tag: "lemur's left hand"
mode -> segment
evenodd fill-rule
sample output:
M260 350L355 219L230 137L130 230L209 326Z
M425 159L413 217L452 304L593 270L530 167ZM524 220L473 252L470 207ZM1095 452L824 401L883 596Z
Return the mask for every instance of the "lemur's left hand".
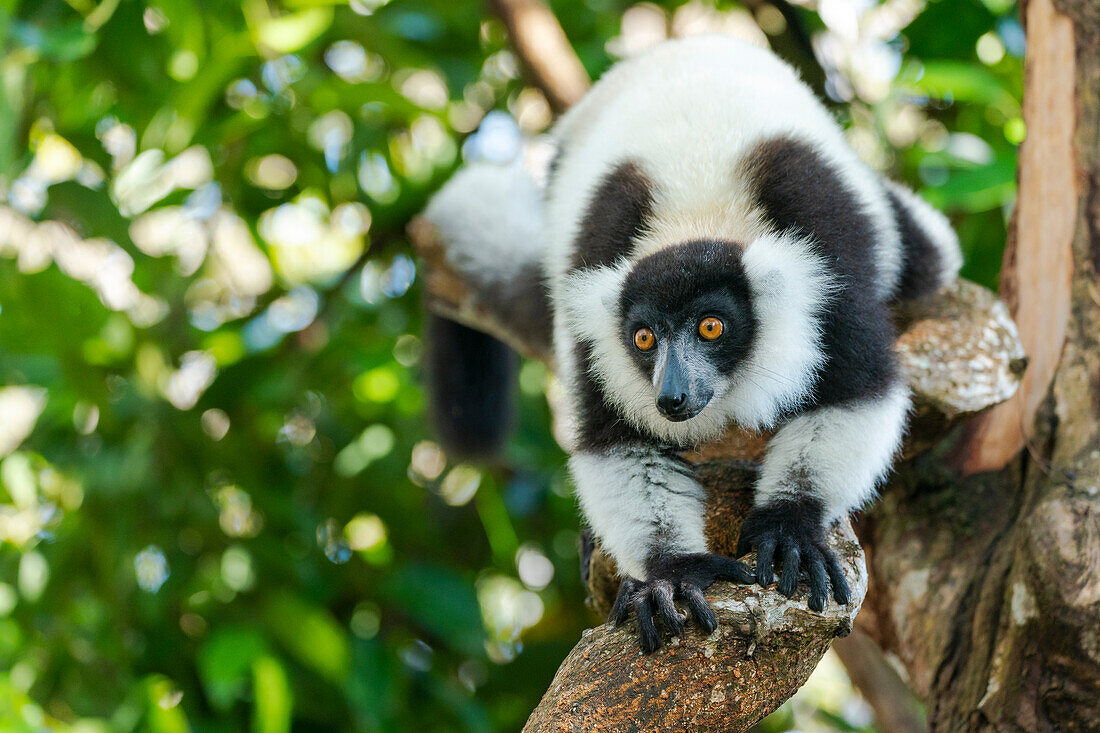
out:
M830 581L835 600L842 605L849 603L850 591L837 557L825 541L825 528L820 518L821 512L811 501L778 501L755 508L744 522L735 556L740 557L753 549L757 549L756 580L761 586L766 586L773 581L773 561L778 557L784 566L778 585L779 592L788 597L793 596L802 568L807 573L810 589L808 604L814 611L823 611L827 600Z
M689 554L653 561L648 569L649 580L641 581L628 577L623 579L615 602L609 614L608 620L618 626L624 623L633 609L638 620L639 640L644 653L651 653L661 645L661 639L654 620L659 617L669 635L675 636L681 633L687 616L676 608L675 601L682 601L690 610L700 626L708 635L717 628L717 618L702 593L717 580L726 580L745 584L754 582L752 573L745 564L734 559L712 554Z

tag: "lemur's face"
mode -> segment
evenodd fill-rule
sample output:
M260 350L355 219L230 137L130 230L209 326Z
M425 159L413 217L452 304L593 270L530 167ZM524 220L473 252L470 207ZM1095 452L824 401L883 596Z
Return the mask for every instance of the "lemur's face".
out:
M742 264L740 247L726 242L699 241L664 249L639 261L626 278L618 307L622 322L622 337L637 367L651 379L657 411L670 421L679 422L696 417L713 399L721 397L729 387L738 364L748 355L756 328L749 286Z

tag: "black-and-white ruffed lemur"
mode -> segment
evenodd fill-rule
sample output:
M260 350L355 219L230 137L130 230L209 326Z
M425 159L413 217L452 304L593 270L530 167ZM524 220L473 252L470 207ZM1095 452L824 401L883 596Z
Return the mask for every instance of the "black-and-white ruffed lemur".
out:
M820 612L829 598L847 604L850 594L837 559L824 540L827 526L870 501L899 448L911 402L892 353L891 304L931 292L955 278L961 261L957 238L946 219L915 194L879 176L856 157L834 119L792 69L768 51L725 37L697 37L666 43L612 68L552 129L556 154L543 190L517 166L468 165L434 198L425 215L452 236L447 257L519 332L552 334L553 351L574 426L568 464L585 519L624 577L610 620L620 623L634 611L645 652L661 644L655 619L675 635L687 618L675 606L680 601L707 632L717 621L702 592L717 579L769 584L776 562L783 566L777 589L791 597L801 575L809 582L808 606ZM486 366L490 352L507 357L499 343L454 323L435 321L430 369L436 378L437 419L445 444L467 454L482 451L500 437L505 369ZM743 525L737 555L757 549L755 573L737 560L709 553L704 534L705 495L679 452L717 437L733 423L747 429L775 429L760 471L753 510Z

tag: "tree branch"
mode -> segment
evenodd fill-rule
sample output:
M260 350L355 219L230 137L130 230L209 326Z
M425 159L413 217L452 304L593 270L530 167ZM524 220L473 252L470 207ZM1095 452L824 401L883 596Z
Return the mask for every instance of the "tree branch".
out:
M857 628L847 637L834 640L832 647L845 667L851 681L874 711L877 727L885 733L923 733L928 730L927 721L916 696L887 660L880 648L866 633Z
M1040 403L1045 399L1061 356L1070 314L1070 285L1073 267L1071 246L1077 221L1079 190L1074 136L1076 119L1074 26L1069 18L1056 11L1050 0L1027 5L1028 51L1025 63L1025 93L1022 109L1029 133L1020 148L1018 201L1001 271L1001 290L1009 304L1032 365L1016 396L975 423L967 440L956 456L966 474L1001 469L1022 450L1030 434Z
M554 112L561 113L577 102L591 85L588 75L568 40L559 22L548 6L539 0L488 0L489 9L505 24L513 47L535 86L543 92Z

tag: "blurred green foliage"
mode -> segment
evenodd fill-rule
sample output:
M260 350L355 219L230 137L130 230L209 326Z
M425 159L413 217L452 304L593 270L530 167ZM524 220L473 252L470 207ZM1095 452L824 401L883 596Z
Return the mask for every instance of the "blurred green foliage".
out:
M448 466L423 425L417 284L403 226L460 161L463 142L490 109L507 110L530 135L550 123L544 98L525 86L502 29L477 3L436 0L246 0L240 4L174 0L0 0L0 729L73 731L512 730L519 728L582 628L596 621L584 607L577 565L577 521L542 397L548 375L537 363L523 366L520 428L501 465ZM917 3L824 0L800 11L829 70L828 91L858 150L950 213L965 243L968 276L995 285L1013 195L1016 146L1025 134L1019 108L1023 36L1011 1L957 0ZM760 37L782 24L765 10L755 20L736 3L635 5L607 0L554 0L566 31L593 76L662 29L718 27ZM859 727L832 698L817 713L789 705L763 726Z

